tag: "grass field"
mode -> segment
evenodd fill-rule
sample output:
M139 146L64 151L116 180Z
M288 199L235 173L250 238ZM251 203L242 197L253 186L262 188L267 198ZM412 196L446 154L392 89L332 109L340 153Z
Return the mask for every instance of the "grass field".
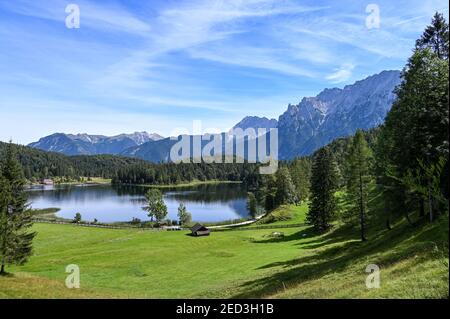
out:
M194 238L183 232L96 229L69 225L36 224L34 228L38 233L35 243L35 254L25 266L8 268L9 277L0 277L0 298L90 298L94 297L115 298L121 297L146 298L319 298L448 298L448 218L442 218L433 224L413 227L404 222L397 223L392 231L373 229L369 235L370 241L363 243L358 241L358 230L345 227L337 227L330 233L318 236L308 227L279 229L285 236L281 238L271 238L270 234L275 230L255 230L214 232L208 237ZM66 277L65 267L70 264L78 264L81 272L81 289L68 289L63 285ZM381 270L381 289L367 289L365 285L365 267L370 264L377 264ZM297 222L304 220L305 207L301 206L284 207L290 209Z

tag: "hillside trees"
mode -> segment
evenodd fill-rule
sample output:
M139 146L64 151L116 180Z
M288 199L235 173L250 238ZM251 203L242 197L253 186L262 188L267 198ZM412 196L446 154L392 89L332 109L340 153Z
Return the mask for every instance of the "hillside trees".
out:
M294 184L293 184L289 170L287 167L282 167L277 170L276 175L276 184L275 201L275 205L278 206L285 204L292 204L298 202L298 196Z
M257 203L264 208L267 213L282 205L289 204L293 204L299 202L299 193L294 183L293 183L290 171L289 166L284 165L279 167L276 173L263 176L259 184L259 189L252 193L254 196ZM309 191L308 189L304 189L305 193Z
M151 163L140 159L111 155L75 156L67 156L62 154L42 151L28 147L13 144L12 147L18 155L19 160L24 170L25 178L32 182L44 178L52 178L59 177L63 180L79 180L83 177L96 177L111 178L114 184L173 184L198 180L221 180L242 181L249 184L253 184L258 188L259 175L257 171L257 164L245 163L213 164L201 163L187 163L182 164L168 163ZM0 142L0 155L6 148L8 144Z
M449 49L449 26L442 13L436 12L432 20L431 25L427 26L424 32L420 38L416 42L416 49L421 50L428 48L436 54L438 58L443 59L448 59Z
M0 165L0 274L4 274L6 265L12 264L23 265L32 253L32 241L36 234L28 230L32 225L32 218L31 213L27 208L27 197L24 190L25 182L22 169L17 159L12 143L9 143L5 150L3 160Z
M297 158L292 161L288 166L292 180L295 186L297 198L301 203L307 200L309 196L310 183L311 175L311 160L306 157L301 158Z
M258 209L258 202L256 197L254 193L252 192L248 192L247 197L247 205L246 203L247 209L252 217L255 217L257 213Z
M372 156L372 152L364 138L363 132L358 130L352 140L347 157L348 165L347 178L347 195L350 206L350 217L359 216L360 232L362 241L366 241L366 223L367 207L369 192L369 187L372 173L370 164Z
M442 21L442 15L436 14L431 26L427 28L423 36L418 40L417 47L409 60L402 73L403 81L396 90L397 99L387 117L378 140L377 156L379 178L385 193L385 202L390 203L397 200L400 209L406 212L419 210L423 216L426 211L432 221L435 214L436 204L432 195L432 180L426 173L426 169L436 166L443 158L448 158L449 152L448 132L449 128L448 113L449 98L448 67L448 53L442 52L448 49L448 25ZM421 184L429 189L428 195L422 194L401 181L410 175L417 176L416 181L421 179ZM442 174L441 188L442 194L448 198L448 162Z
M307 220L308 224L313 225L315 229L322 232L326 231L331 227L331 223L337 206L335 195L337 188L337 171L332 152L327 148L321 148L316 154L313 160L311 182L311 195L310 208L307 214Z

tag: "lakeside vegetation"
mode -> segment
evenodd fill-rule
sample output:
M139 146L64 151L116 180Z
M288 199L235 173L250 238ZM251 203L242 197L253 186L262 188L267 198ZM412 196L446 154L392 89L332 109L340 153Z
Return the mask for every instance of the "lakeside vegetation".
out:
M208 180L204 181L198 180L193 180L193 181L185 183L173 184L151 185L153 184L141 184L138 186L153 188L175 188L192 187L200 185L204 185L225 184L239 184L243 182L241 181L220 180Z
M54 185L58 185L62 186L69 185L92 185L111 184L111 179L100 177L79 177L75 179L71 178L57 176L50 179L53 184ZM32 181L28 181L28 184L32 186L41 185L42 185L42 181L40 180L36 180Z

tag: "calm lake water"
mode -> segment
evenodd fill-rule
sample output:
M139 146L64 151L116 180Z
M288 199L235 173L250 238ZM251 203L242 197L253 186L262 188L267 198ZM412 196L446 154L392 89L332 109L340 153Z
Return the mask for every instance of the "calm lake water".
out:
M30 189L29 198L32 207L36 209L55 207L60 209L56 216L72 219L77 212L81 213L83 220L90 221L96 219L100 222L132 221L133 216L142 220L150 220L142 209L145 204L144 194L149 188L133 186L89 185L91 186L37 186ZM177 211L179 203L183 202L192 216L194 221L205 222L216 222L249 217L249 213L246 207L246 188L241 184L213 184L170 189L162 189L164 200L168 208L168 219L177 220Z

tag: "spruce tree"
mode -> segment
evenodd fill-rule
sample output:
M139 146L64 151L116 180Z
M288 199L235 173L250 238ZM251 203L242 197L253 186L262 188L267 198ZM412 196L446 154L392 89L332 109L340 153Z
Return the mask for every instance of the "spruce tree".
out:
M299 202L306 201L309 196L310 185L311 173L311 162L309 158L300 158L293 160L289 168L292 180L295 186Z
M431 200L409 190L397 182L410 172L416 172L421 169L419 162L425 163L428 168L435 165L441 157L448 157L449 151L448 129L449 130L448 60L443 60L427 48L423 50L417 50L410 59L403 73L403 82L396 90L398 98L388 115L381 133L385 140L379 139L379 143L383 143L384 149L378 148L383 154L377 156L386 160L381 165L387 170L384 174L388 177L393 174L395 178L384 182L386 187L391 187L385 191L394 191L398 194L397 199L403 201L404 208L411 205L424 207L424 202L428 202L427 207L431 220L433 213L433 204ZM448 170L446 168L442 184L443 192L448 195ZM422 181L425 185L430 182L426 178Z
M24 264L32 253L32 241L36 234L28 229L32 226L32 215L29 209L27 209L27 197L24 189L25 181L22 168L16 157L12 143L10 142L5 151L4 160L1 164L0 171L0 274L4 274L6 265L14 264L19 265Z
M347 182L347 197L350 203L350 208L349 206L351 220L355 216L359 216L359 221L362 242L366 240L366 220L369 184L371 180L371 163L372 153L367 143L361 130L358 130L352 140L347 158L348 165Z
M403 211L409 222L408 211L418 210L423 217L427 211L431 221L435 214L435 205L432 195L432 182L423 169L436 166L441 159L449 157L449 140L448 136L449 128L449 92L448 55L449 27L442 14L436 13L431 25L427 27L421 38L417 40L416 49L402 72L403 81L396 90L397 98L392 107L381 130L376 147L376 162L377 180L383 191L386 207L392 211ZM411 174L416 175L423 185L429 189L428 196L416 191L401 181ZM442 174L441 190L444 196L448 199L448 163Z
M256 216L257 212L257 200L255 194L252 192L248 192L247 197L247 209L252 217L254 218Z
M276 208L276 199L275 201L277 188L276 185L276 179L273 173L268 175L264 175L263 182L263 186L261 190L263 193L264 203L264 207L267 213L268 212L269 212Z
M442 13L436 12L432 20L431 25L427 26L421 38L416 41L416 49L422 50L426 48L430 49L441 59L448 59L449 55L449 26Z
M307 215L307 223L314 226L316 230L323 232L328 230L331 226L331 222L333 218L336 208L336 202L335 193L337 189L337 170L332 153L326 148L322 148L315 154L312 167L311 185L310 208Z
M295 187L292 181L290 173L287 167L282 167L277 170L276 175L276 188L275 201L277 206L284 204L292 204L296 202L298 197L296 193Z

